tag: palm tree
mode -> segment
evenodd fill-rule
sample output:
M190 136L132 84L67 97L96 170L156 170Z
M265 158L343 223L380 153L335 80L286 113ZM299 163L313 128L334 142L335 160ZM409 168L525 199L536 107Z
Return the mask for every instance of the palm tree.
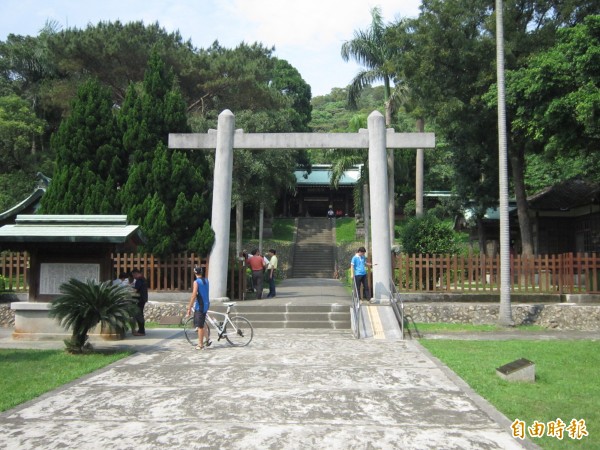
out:
M382 81L384 85L384 94L386 127L391 125L394 101L391 86L396 74L391 63L393 52L386 43L384 38L386 28L383 22L380 7L375 7L371 10L372 20L369 30L359 30L354 32L354 38L343 43L340 54L345 62L352 58L366 68L354 77L349 86L348 93L348 101L351 106L355 106L362 90L375 82ZM391 242L394 243L394 222L395 210L394 187L394 157L393 150L388 149L388 189L389 199L388 209L390 228Z
M67 351L71 353L84 353L91 350L92 346L88 342L88 332L99 323L104 327L110 327L114 329L127 329L132 317L137 313L137 304L133 298L131 289L125 286L113 285L110 281L99 283L90 279L84 282L75 279L71 279L60 287L61 296L53 300L49 313L50 317L57 318L63 327L72 329L72 336L70 340L65 340Z
M514 326L511 309L510 288L509 226L508 207L508 173L507 140L505 94L504 63L503 4L503 0L496 0L496 43L498 106L499 169L500 219L500 270L501 274L499 324L505 326Z

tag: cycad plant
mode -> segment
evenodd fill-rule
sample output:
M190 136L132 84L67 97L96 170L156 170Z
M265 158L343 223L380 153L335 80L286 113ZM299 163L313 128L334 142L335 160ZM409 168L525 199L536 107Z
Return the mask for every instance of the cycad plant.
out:
M72 336L70 340L65 340L66 350L71 353L85 353L91 351L92 347L88 340L88 331L100 323L105 327L111 327L115 329L127 329L137 310L137 303L132 297L132 290L126 286L114 285L109 281L100 283L90 280L83 282L76 279L71 279L60 286L61 296L53 300L49 313L50 317L57 318L62 326L68 329L72 329Z

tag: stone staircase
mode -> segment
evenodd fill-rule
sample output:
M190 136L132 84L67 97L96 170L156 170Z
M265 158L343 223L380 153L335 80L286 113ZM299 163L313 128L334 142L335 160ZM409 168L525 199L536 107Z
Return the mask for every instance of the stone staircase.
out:
M330 220L326 218L298 218L297 236L294 251L294 256L292 264L292 278L332 278L334 271L334 241L333 232Z
M347 330L351 328L351 321L349 309L348 305L294 305L276 304L276 299L272 305L245 305L242 303L238 303L235 308L235 314L240 315L248 319L254 328L263 328L280 329L285 328L324 329ZM211 304L211 309L219 311L222 307L218 306L214 307Z

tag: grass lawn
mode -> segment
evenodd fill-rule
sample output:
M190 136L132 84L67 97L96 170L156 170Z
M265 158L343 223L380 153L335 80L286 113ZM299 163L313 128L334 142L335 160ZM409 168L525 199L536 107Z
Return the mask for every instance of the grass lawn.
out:
M499 341L466 341L421 339L420 343L464 380L480 395L488 400L511 421L518 419L525 423L525 428L531 427L535 421L546 424L561 419L565 424L563 440L548 435L548 430L541 437L530 439L545 449L600 449L600 378L598 374L600 363L600 341L523 341L519 340ZM525 358L534 362L536 366L536 383L506 382L497 375L494 369L520 358ZM579 440L569 437L567 429L573 419L579 421L584 420L588 435Z
M273 240L293 242L293 238L295 229L295 219L282 218L278 218L273 220L273 225L272 229L273 233Z
M356 242L356 223L354 218L341 218L336 220L336 243L351 242Z
M99 353L84 355L71 355L62 350L30 350L0 349L0 412L9 409L78 378L110 364L131 354L131 352Z
M183 329L183 324L160 324L157 322L152 322L148 321L146 322L145 323L145 328L176 328Z
M421 332L437 333L435 332L447 333L483 332L505 331L507 329L495 324L486 325L488 324L477 325L457 323L416 323L417 329ZM511 330L522 331L552 331L542 326L536 325L522 325L511 328ZM414 329L412 323L410 326L411 331Z

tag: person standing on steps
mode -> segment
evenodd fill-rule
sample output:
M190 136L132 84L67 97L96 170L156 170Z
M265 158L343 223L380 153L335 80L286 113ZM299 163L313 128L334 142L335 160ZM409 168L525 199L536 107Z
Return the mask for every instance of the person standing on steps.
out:
M356 287L359 298L366 300L369 300L369 291L367 275L367 266L372 265L366 261L365 255L366 251L365 247L359 247L356 253L351 260L351 275ZM361 297L361 285L362 283L364 297Z
M275 273L277 269L278 261L276 254L276 249L270 249L268 253L269 253L269 263L267 267L267 272L269 283L269 293L266 298L273 298L276 296L275 281Z
M188 308L188 315L193 314L194 327L197 327L198 339L198 343L195 348L197 350L202 350L211 345L211 341L207 339L205 344L205 327L206 315L210 305L209 294L209 284L208 280L204 278L204 268L200 267L194 267L194 273L196 277L193 287L193 290Z
M135 336L145 336L145 326L144 307L148 300L148 288L146 280L140 270L135 267L131 272L132 277L134 278L133 287L136 293L137 299L138 312L135 318L138 329L132 333Z
M329 208L327 212L327 216L330 220L330 221L335 218L335 211L333 209L332 205L329 205Z
M257 248L251 252L253 256L248 259L248 263L252 271L252 277L253 285L256 291L256 299L262 299L263 283L265 263L263 257Z

